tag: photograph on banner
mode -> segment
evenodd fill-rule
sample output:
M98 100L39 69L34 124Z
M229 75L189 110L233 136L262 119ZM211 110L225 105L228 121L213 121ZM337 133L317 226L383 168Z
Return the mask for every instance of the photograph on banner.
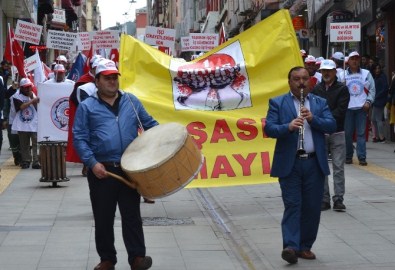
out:
M39 142L48 140L53 141L67 141L68 136L69 110L69 97L73 89L73 84L63 83L38 83L38 96L40 99L40 104L38 107L38 126L37 141Z
M120 88L137 96L143 103L148 112L162 124L176 121L185 126L204 156L204 162L199 174L187 187L208 187L268 183L277 180L270 177L270 167L275 140L267 137L263 131L269 98L288 92L288 71L295 66L303 66L298 43L288 11L280 10L271 16L196 59L186 63L170 57L128 35L121 35L120 62ZM221 91L227 92L222 96ZM232 93L231 97L226 95Z
M237 40L216 53L192 63L180 63L177 61L171 61L170 68L173 84L173 92L174 108L177 110L200 110L217 111L239 109L251 106L251 96L248 77L245 65L245 61L240 44Z

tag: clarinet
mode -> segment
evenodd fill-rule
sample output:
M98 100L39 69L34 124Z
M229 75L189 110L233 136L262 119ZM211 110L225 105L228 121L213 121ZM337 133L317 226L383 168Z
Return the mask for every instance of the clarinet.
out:
M298 155L305 154L306 152L304 148L304 126L300 126L302 127L299 127L298 139L297 152ZM301 116L301 111L304 106L304 100L303 89L301 89L300 92L300 98L299 111L299 115L297 116Z

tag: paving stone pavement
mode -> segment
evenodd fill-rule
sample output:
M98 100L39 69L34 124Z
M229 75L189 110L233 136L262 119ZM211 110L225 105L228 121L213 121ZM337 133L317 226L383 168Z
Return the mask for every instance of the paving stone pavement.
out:
M318 237L313 249L318 259L313 261L299 260L298 264L290 266L280 258L282 245L280 226L283 208L278 183L248 186L202 189L184 189L170 196L156 200L155 204L141 204L148 255L153 256L153 270L248 269L341 269L348 270L395 269L395 144L391 143L367 143L367 166L346 165L346 187L345 202L348 211L341 213L329 210L322 213L321 224ZM54 187L49 183L39 182L40 170L17 170L13 164L6 138L0 156L1 171L0 188L10 174L13 180L0 195L0 270L16 270L35 269L39 270L92 269L98 262L94 239L94 226L86 179L81 177L81 164L67 163L67 175L71 180ZM120 219L117 212L115 228L118 257L117 270L130 269L122 239Z

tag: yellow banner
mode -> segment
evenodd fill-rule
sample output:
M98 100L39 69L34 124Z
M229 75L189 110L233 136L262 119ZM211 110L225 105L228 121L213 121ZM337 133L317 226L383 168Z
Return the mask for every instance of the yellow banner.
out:
M270 177L271 157L274 147L274 140L266 137L263 131L268 105L268 99L288 91L288 72L292 67L303 64L300 54L299 47L288 10L281 10L194 61L188 62L173 58L127 35L122 35L121 40L119 69L121 74L120 81L121 89L131 92L140 98L149 113L161 123L176 122L185 125L205 157L205 161L196 179L190 183L188 187L209 187L267 183L277 180Z

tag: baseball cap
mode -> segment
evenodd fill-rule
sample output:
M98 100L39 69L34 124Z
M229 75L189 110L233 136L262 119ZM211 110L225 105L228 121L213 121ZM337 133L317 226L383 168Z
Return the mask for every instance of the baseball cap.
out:
M300 53L302 57L306 57L307 55L306 51L303 49L302 50L301 48Z
M60 55L55 59L58 61L68 62L66 57L64 55Z
M92 68L96 68L100 61L105 60L107 59L100 57L99 57L97 58L92 62L91 66Z
M321 71L322 69L329 70L336 69L336 65L334 61L329 59L326 59L322 61L319 68Z
M305 63L315 63L316 62L316 58L312 55L308 55L305 59Z
M105 59L104 58L101 62L100 60L96 68L96 74L100 74L107 75L116 74L120 75L115 63L113 61Z
M98 54L94 55L90 58L90 64L93 64L97 59L102 58L104 58L100 55L96 55Z
M344 54L341 52L336 52L332 55L332 59L340 60L343 61L344 59Z
M316 65L320 65L321 64L324 59L325 61L324 57L320 56L321 57L317 57L316 60Z
M355 56L359 57L360 56L358 52L356 51L354 51L350 53L348 57L350 58Z
M62 72L62 73L66 72L65 67L61 64L56 64L53 69L54 72Z
M22 78L20 81L20 82L19 86L22 87L26 87L31 86L34 84L27 78Z

